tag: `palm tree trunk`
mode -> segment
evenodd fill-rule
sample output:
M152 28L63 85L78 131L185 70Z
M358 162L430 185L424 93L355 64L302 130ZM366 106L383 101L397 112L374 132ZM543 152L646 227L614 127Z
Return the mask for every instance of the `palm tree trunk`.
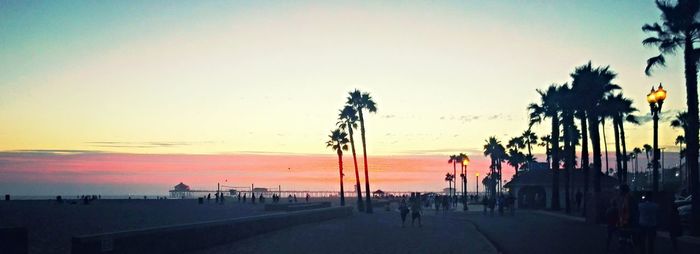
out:
M620 138L622 147L623 165L623 182L627 184L629 184L628 173L628 162L629 160L626 147L626 137L624 129L624 120L619 121L620 134Z
M609 159L607 143L605 129L605 117L602 117L600 122L602 127L603 141L605 153L605 160L606 164L605 173L608 174L606 173L610 170L609 163Z
M356 151L354 141L354 137L352 125L348 122L348 129L350 138L351 148L354 164L355 176L356 180L355 187L357 194L357 199L358 211L364 211L364 203L362 199L362 194L360 182L359 173L356 155Z
M562 126L563 130L564 152L565 162L564 174L565 202L565 211L567 214L571 212L570 191L570 175L573 165L572 149L571 128L572 126L569 124L573 123L572 119L570 123L570 117L567 112L563 118L563 122Z
M580 118L582 139L581 146L582 151L581 152L581 165L583 170L584 178L584 192L583 190L584 198L583 200L584 214L586 210L586 202L589 189L589 182L590 170L588 150L588 133L586 115L585 111L582 111Z
M597 113L598 112L592 111L588 112L588 116L589 132L592 145L593 159L593 187L595 193L601 193L601 170L602 166L601 157L602 159L600 143L599 123Z
M613 120L615 149L616 159L616 168L618 179L618 183L620 184L624 183L622 167L622 157L620 153L620 138L618 125L619 121L616 116Z
M693 46L693 37L689 30L685 34L684 57L685 68L686 88L688 112L688 121L687 132L685 133L686 143L686 164L690 173L690 179L689 183L691 195L695 197L692 201L691 222L693 235L700 235L700 197L700 187L698 167L699 134L698 132L699 118L697 82L697 54Z
M455 199L454 199L456 195L456 161L453 161L453 177L455 180L455 188L451 190L452 196L452 201L454 202Z
M366 205L366 213L373 213L372 205L371 200L370 182L368 174L368 167L366 147L366 135L363 115L362 108L359 108L358 111L361 129L361 136L363 148L364 170L365 175Z
M554 115L551 119L552 123L552 128L551 132L552 138L551 140L552 144L552 162L551 166L553 173L552 185L551 204L551 210L560 210L559 189L559 152L558 154L559 146L559 121L558 116Z
M341 144L338 144L338 148L337 150L339 167L340 185L340 204L341 206L345 206L345 197L343 181L343 166L342 155Z

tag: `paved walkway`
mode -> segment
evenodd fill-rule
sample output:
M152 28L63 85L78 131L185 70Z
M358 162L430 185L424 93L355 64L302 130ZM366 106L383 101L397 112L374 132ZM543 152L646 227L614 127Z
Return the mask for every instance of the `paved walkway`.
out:
M375 213L371 215L355 212L352 217L311 224L303 225L266 234L210 249L197 252L201 254L224 253L380 253L398 253L402 254L413 253L498 253L492 244L469 222L464 218L456 217L463 212L440 213L436 215L434 211L424 211L423 227L411 226L409 214L405 228L401 228L399 212L395 211L386 211L382 209L375 209Z
M464 214L455 214L455 216L463 217L473 222L483 234L495 244L499 250L506 254L525 253L565 253L572 254L605 253L605 240L607 232L604 226L588 224L581 221L539 212L538 211L517 211L514 216L488 216L476 211ZM656 244L656 253L673 253L669 238L657 237ZM698 253L700 245L679 241L681 253ZM616 243L614 239L609 253L616 253ZM481 206L469 207L473 210L481 209Z

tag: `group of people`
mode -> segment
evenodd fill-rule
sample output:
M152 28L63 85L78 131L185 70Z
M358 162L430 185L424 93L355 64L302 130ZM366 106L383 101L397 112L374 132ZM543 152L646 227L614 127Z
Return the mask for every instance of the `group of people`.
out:
M617 196L610 200L610 204L605 213L607 228L606 251L609 250L610 243L613 236L617 235L620 251L624 253L631 253L638 249L642 253L654 253L655 243L661 215L660 207L654 200L653 192L646 192L642 193L639 199L633 197L630 192L629 186L622 184L619 188L619 192ZM664 217L668 220L666 223L669 233L674 251L678 250L676 238L682 234L682 228L677 208L674 204L669 210L669 214Z
M414 226L417 219L419 227L422 227L421 214L422 216L422 206L423 198L420 192L411 193L408 203L405 197L401 199L399 206L399 210L401 217L402 223L402 227L404 227L406 218L409 212L411 213L411 225Z
M246 203L248 198L246 193L240 194L242 193L238 193L237 198L239 203L241 202ZM281 199L281 196L277 194L272 194L271 198L273 203L279 203ZM292 195L290 194L288 197L288 202L291 203L297 203L298 201L296 194ZM258 198L257 196L257 202L261 203L265 203L266 199L266 198L261 192ZM255 194L251 194L251 203L254 204L256 203L256 196ZM306 202L309 202L310 196L308 193L305 198Z
M493 216L495 213L496 208L500 216L504 215L506 210L508 210L512 216L515 212L515 199L511 194L505 195L501 193L496 197L492 197L484 196L481 201L483 207L483 211L485 215L489 213Z
M215 202L219 204L223 204L225 200L224 194L220 192L217 191L215 194ZM206 195L207 202L210 202L211 198L211 193L210 193Z

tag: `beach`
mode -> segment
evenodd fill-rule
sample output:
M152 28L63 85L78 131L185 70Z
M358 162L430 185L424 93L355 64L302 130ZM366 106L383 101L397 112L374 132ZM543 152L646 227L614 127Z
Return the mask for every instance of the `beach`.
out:
M150 199L96 200L87 205L83 205L81 201L77 200L76 204L71 204L71 200L67 200L61 203L51 200L22 200L0 201L0 227L11 227L15 226L26 227L28 231L29 253L70 253L70 240L74 236L144 228L243 217L264 214L263 205L259 204L253 205L249 203L242 204L229 197L223 205L216 204L213 199L199 206L196 199L170 199L162 200Z

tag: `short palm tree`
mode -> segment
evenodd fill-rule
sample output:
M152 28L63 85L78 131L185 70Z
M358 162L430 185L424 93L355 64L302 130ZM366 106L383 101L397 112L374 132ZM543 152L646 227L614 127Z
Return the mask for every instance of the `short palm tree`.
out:
M358 119L357 115L357 111L351 106L346 105L340 112L338 118L338 125L340 129L347 129L349 136L351 151L352 151L356 183L355 184L357 199L358 211L364 211L364 202L362 198L362 193L361 189L359 173L354 140L354 134L353 130L357 128L357 123Z
M538 136L530 129L532 128L529 128L523 132L521 136L527 146L528 150L527 162L527 166L529 169L529 164L532 163L533 158L532 154L532 150L531 146L533 145L537 145L538 143Z
M643 31L656 34L642 41L644 45L657 47L660 53L659 55L648 59L645 72L648 76L652 67L665 65L665 56L674 53L679 49L683 49L687 101L688 117L688 129L684 135L687 141L687 158L694 158L685 162L690 174L691 195L696 197L700 195L698 160L699 140L698 132L699 124L698 92L697 83L698 61L700 53L695 44L700 42L700 19L697 18L700 13L700 1L696 0L663 1L657 0L656 4L661 13L661 23L646 24L642 27ZM700 235L700 199L694 198L692 202L691 225L693 235Z
M375 113L377 110L376 104L375 102L369 93L358 91L360 90L355 90L349 93L346 104L353 107L357 111L359 118L361 135L363 150L364 167L365 179L365 191L366 205L365 209L367 213L373 213L371 198L370 183L368 171L367 153L366 144L366 137L365 122L363 113L365 110L370 113Z
M460 163L461 165L462 159L463 158L458 155L450 155L449 158L448 163L451 163L453 166L453 172L452 177L456 176L456 167L457 163ZM451 190L450 195L452 196L453 200L456 194L456 188L452 189L454 190Z
M496 184L490 187L494 188L498 187L500 192L501 177L500 179L502 167L501 165L505 157L505 149L501 143L497 138L493 137L489 137L486 141L486 143L483 148L484 148L484 156L490 157L491 162L490 167L492 179ZM490 191L492 195L496 195L496 189Z
M327 146L335 150L338 156L339 173L340 179L340 202L341 206L345 206L345 201L343 179L344 175L343 170L343 162L342 158L343 154L343 150L347 151L348 147L347 144L349 141L347 138L347 133L346 133L339 129L334 129L331 133L327 142Z

